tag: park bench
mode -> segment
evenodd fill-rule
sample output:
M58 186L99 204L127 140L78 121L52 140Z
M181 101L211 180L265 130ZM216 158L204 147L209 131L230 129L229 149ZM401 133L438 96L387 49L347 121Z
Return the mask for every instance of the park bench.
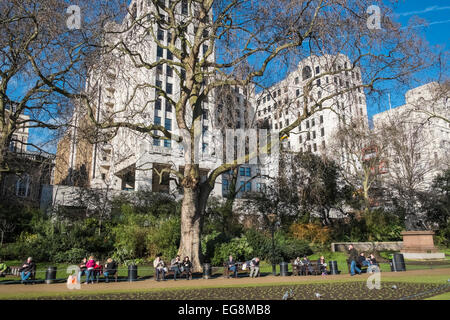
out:
M110 278L113 278L115 281L116 283L118 280L118 266L116 263L116 268L114 269L115 273L113 275L109 274L108 276L105 276L103 272L103 276L105 277L105 282L108 278L108 282ZM99 280L99 277L97 277L97 284Z
M6 271L5 276L20 277L20 271L21 266L9 266ZM30 280L35 280L36 272L36 270L33 270L31 276L27 279Z
M363 266L358 263L357 262L357 266L361 271L361 273L367 273L368 268L369 267L365 265ZM351 271L351 264L348 260L347 262L348 272L350 275ZM378 262L374 265L378 266L380 273L381 271L381 270Z
M317 275L321 274L318 262L316 261L310 261L310 266L312 270L312 272L309 270L310 268L304 265L294 265L294 261L291 261L291 263L294 277L295 276L302 275L306 275L309 273L313 275Z
M184 275L186 279L189 275L189 279L192 280L192 267L188 275L186 271L184 269L179 276L176 278L181 279L182 279ZM174 270L172 269L170 265L166 267L168 271L165 274L165 278L167 278L171 275L173 279L174 274ZM155 278L156 276L156 270L155 272Z
M250 268L248 267L247 266L246 270L242 270L242 267L245 262L236 262L237 272L237 276L239 273L248 274ZM229 278L230 274L230 271L226 262L225 261L223 265L224 269L223 276L227 278Z

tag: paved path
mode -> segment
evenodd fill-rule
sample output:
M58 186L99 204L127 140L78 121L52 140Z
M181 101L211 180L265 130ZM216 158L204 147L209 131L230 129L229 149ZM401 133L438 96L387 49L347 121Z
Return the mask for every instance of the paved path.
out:
M0 285L0 299L9 297L16 294L22 297L38 295L45 295L45 293L55 294L74 294L90 292L103 293L101 292L109 293L113 292L130 291L155 290L167 288L186 288L217 287L241 285L256 285L287 284L294 284L322 282L346 281L350 280L359 281L367 279L367 274L352 276L346 274L342 275L314 276L290 276L286 277L274 276L266 276L258 278L252 278L246 277L235 279L226 279L222 277L213 279L203 279L185 280L185 279L174 281L172 279L165 281L158 282L152 279L133 282L117 282L90 284L88 285L82 284L80 290L69 290L65 283L51 284L17 285ZM382 272L382 281L391 280L398 281L412 279L417 276L448 276L450 279L450 269L437 269L417 270L402 272Z

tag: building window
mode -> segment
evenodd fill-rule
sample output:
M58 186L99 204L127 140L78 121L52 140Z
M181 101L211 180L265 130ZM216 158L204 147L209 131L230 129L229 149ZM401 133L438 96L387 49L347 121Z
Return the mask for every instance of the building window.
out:
M157 49L157 57L163 58L163 48L162 48L158 46Z
M305 66L302 71L302 79L305 80L311 77L312 76L312 72L310 67L309 66Z
M300 143L304 142L302 140L302 135L299 135L299 143Z
M317 150L317 146L314 142L313 147L313 151L316 152Z
M308 142L311 138L310 132L307 132L307 137L306 139Z
M186 0L182 0L181 12L183 15L187 15L188 13L188 1Z
M171 148L171 140L165 139L164 142L164 147L169 148Z
M172 131L172 123L171 119L166 118L165 121L165 129L170 131L171 129Z
M317 132L313 131L312 132L313 139L317 138L316 137L316 133Z
M305 125L306 129L309 129L309 120L306 120Z
M159 97L155 102L155 109L157 110L161 110L161 100Z
M295 77L294 82L296 84L300 83L299 82L299 78L297 77Z
M180 72L181 80L184 81L185 81L186 77L186 73L185 69L181 69Z
M323 115L320 115L320 122L322 125L323 121Z
M164 31L160 29L158 29L157 34L157 39L161 41L164 41Z
M160 139L155 137L153 139L153 145L156 146L160 146Z
M249 167L245 168L245 172L246 176L250 177L251 175L251 169L252 168Z
M316 83L318 87L319 86L321 85L321 79L317 79Z
M229 188L229 181L227 179L223 179L222 182L222 191L225 195L228 192Z
M16 195L20 197L29 197L30 195L30 179L28 175L24 175L24 176L17 180L16 185Z
M157 116L155 116L155 120L154 121L155 125L161 125L161 117Z
M323 138L324 134L324 128L321 128L321 135Z
M300 90L298 89L296 89L296 96L297 98L300 94Z
M166 93L168 94L172 94L173 92L173 85L170 83L166 83Z
M245 168L244 167L240 167L239 170L240 176L245 176Z
M315 70L316 74L319 74L320 72L320 67L318 66L316 66Z
M202 131L203 134L207 133L205 132L208 131L209 127L208 129L208 126L203 126Z
M172 106L170 102L166 101L166 107L165 111L170 113L171 111L172 113Z
M173 69L171 67L167 65L166 70L166 75L169 77L173 77Z
M260 192L265 192L266 188L266 184L264 183L257 183L257 191Z
M169 60L173 60L173 53L172 52L168 50L167 53L167 59Z

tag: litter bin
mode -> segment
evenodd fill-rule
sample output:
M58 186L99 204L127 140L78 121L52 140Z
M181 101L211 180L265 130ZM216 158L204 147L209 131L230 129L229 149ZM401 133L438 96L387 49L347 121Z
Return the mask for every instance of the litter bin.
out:
M203 266L203 278L206 279L212 278L211 277L212 269L211 264L208 263L204 263Z
M51 266L49 266L46 271L45 283L48 284L49 284L53 283L56 279L56 277L57 267Z
M391 267L391 271L395 272L400 271L406 271L406 267L405 265L404 258L403 254L398 253L394 253L393 257L390 263Z
M335 275L339 274L338 265L337 266L337 261L329 261L329 268L330 274Z
M128 268L128 281L132 282L137 280L137 265L129 265Z
M280 265L280 276L288 276L288 263L286 262L281 262Z

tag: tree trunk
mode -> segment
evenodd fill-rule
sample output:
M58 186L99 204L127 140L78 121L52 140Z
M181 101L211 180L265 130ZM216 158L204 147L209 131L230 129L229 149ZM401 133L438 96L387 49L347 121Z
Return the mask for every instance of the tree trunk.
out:
M180 246L178 254L183 258L188 255L193 265L193 272L202 272L202 265L203 259L201 252L201 236L203 216L206 206L207 200L212 189L208 187L193 187L195 188L184 187L184 194L181 211L181 235Z

